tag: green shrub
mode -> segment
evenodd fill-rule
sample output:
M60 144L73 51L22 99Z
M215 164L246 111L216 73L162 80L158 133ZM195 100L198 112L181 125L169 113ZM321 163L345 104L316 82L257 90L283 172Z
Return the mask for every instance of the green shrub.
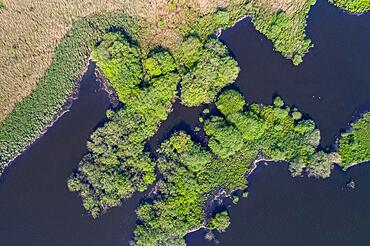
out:
M188 68L191 68L200 58L203 44L202 43L198 38L194 36L191 36L187 38L181 44L179 51L177 53L177 58L178 62Z
M181 99L183 104L189 106L198 106L205 103L209 103L213 101L220 89L235 81L239 72L239 69L236 62L230 55L225 45L215 39L209 39L205 44L201 52L200 58L194 66L183 78L181 82Z
M339 153L342 160L341 164L343 167L347 167L352 164L357 163L365 162L370 160L370 113L366 113L356 122L352 124L349 132L342 133L339 141Z
M220 232L224 232L229 226L231 224L229 215L228 215L227 211L222 211L224 212L217 213L208 223L207 227L211 229L216 229Z
M232 90L228 90L220 95L216 102L217 107L225 116L242 111L246 103L242 95L236 91Z
M93 57L115 90L124 107L116 113L111 110L107 112L109 120L103 127L97 129L92 135L88 144L89 153L81 160L78 170L71 176L68 182L70 190L79 192L83 200L84 207L95 217L111 207L120 205L122 199L131 197L135 191L143 191L157 179L154 172L155 164L144 150L144 145L147 139L154 135L161 121L166 120L176 93L176 89L180 76L170 71L174 71L173 59L168 52L158 51L151 52L149 58L144 60L144 64L151 59L161 64L159 72L155 72L156 77L146 80L143 71L143 64L139 47L129 42L125 37L118 33L107 33L93 53ZM168 69L168 61L172 61L171 65ZM150 75L154 75L153 71L149 71Z
M276 51L280 52L283 56L292 60L293 65L299 65L303 60L304 56L312 46L311 40L307 38L305 33L306 21L307 16L310 9L311 5L315 3L315 0L304 0L305 2L303 7L289 14L283 11L271 11L268 6L263 6L257 1L252 1L248 3L248 14L252 17L252 21L256 29L257 30L262 33L270 40L271 40Z
M370 10L370 1L368 0L330 0L328 1L343 9L355 14L364 13Z
M177 67L173 58L171 54L167 51L158 51L160 52L155 52L151 54L150 54L148 58L144 60L144 66L149 75L153 77L153 76L157 76L161 75L166 74L175 70Z
M218 155L223 158L226 158L234 154L240 150L243 145L243 141L241 133L237 130L236 130L234 126L226 124L225 123L222 118L212 117L211 120L207 120L204 125L205 132L209 137L208 145L214 153Z

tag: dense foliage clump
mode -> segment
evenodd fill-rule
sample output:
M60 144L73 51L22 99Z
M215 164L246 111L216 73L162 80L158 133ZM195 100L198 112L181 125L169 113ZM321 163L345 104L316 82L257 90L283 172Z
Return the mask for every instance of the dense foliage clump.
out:
M83 69L85 65L84 58L89 49L93 47L94 43L98 40L98 33L90 27L87 21L80 21L75 23L70 33L70 37L63 40L55 51L55 58L49 69L38 83L37 89L33 91L32 95L26 98L16 106L12 113L5 120L0 123L0 174L5 165L27 145L40 135L46 124L50 123L56 112L61 109L63 105L75 86L75 80L77 76Z
M248 14L251 15L253 24L258 31L264 34L267 38L271 40L276 51L280 52L285 57L292 60L294 65L299 65L303 60L304 55L309 52L307 51L313 46L310 39L306 37L305 28L307 15L310 9L311 5L316 2L313 0L303 0L304 4L297 3L296 6L290 6L290 8L297 8L293 10L271 9L271 7L263 5L258 1L251 1L248 5Z
M233 126L228 124L220 117L212 117L211 119L205 122L204 128L206 132L209 137L208 145L212 150L215 153L221 157L224 158L228 157L238 152L242 147L244 143L243 141L242 134Z
M216 229L220 232L223 232L231 225L230 218L227 211L222 211L224 212L218 213L212 218L210 220L207 225L207 228L212 229Z
M352 13L358 14L370 11L370 1L368 0L330 0L328 1L339 7Z
M184 39L176 53L174 58L168 49L158 46L144 54L136 41L120 31L105 33L92 54L92 58L101 70L123 104L123 108L115 111L107 111L108 122L93 133L88 144L88 153L82 160L77 171L69 178L68 185L70 190L79 192L83 200L84 207L95 217L111 207L119 205L122 199L130 197L135 191L144 191L148 185L152 184L156 178L155 173L155 163L144 149L145 142L154 135L160 123L167 118L177 91L177 85L181 80L181 98L183 103L189 105L197 105L203 103L211 102L221 88L235 80L239 70L235 60L230 57L227 47L213 37L200 37L194 34Z
M339 140L339 152L341 156L342 160L341 166L346 167L352 164L364 162L370 160L370 113L365 113L358 121L352 124L350 131L342 134Z
M287 161L291 162L291 170L294 175L300 175L306 169L309 175L317 177L329 177L332 163L337 161L335 152L328 154L316 149L319 143L320 135L313 122L309 120L294 119L291 113L299 111L289 109L280 98L275 99L273 106L263 106L254 104L246 105L239 93L235 91L227 91L220 95L216 104L224 117L210 115L203 124L208 140L208 148L202 147L191 140L190 136L182 132L175 133L172 137L163 143L159 151L160 156L157 163L160 178L148 200L139 206L137 211L139 222L135 230L135 245L185 245L184 236L191 231L202 228L210 230L216 229L221 232L225 231L230 222L227 212L222 212L211 217L207 217L207 205L221 192L226 196L231 196L233 191L240 189L245 190L247 185L245 176L253 170L255 160L259 155L269 159ZM233 200L236 204L239 200L236 195Z
M143 78L143 67L141 59L141 52L138 46L130 43L124 36L119 33L108 33L104 35L102 40L92 54L92 60L97 61L98 65L110 82L112 86L115 90L118 96L121 101L128 101L133 89L134 90L139 86Z
M219 98L216 103L217 107L225 117L213 116L206 120L204 130L209 137L209 146L213 152L222 157L226 157L232 155L243 147L252 151L263 154L267 159L286 161L291 162L290 169L293 175L301 175L304 170L308 171L309 175L323 177L329 177L332 163L338 161L337 155L316 151L320 141L320 134L319 130L315 128L315 123L311 120L301 120L301 114L296 110L291 110L288 106L284 107L284 103L281 98L277 97L274 101L272 106L263 106L255 104L248 105L247 108L241 100L241 95L235 91L225 91Z
M230 26L245 13L245 2L240 0L232 0L215 3L211 2L204 3L199 12L197 1L169 2L158 1L154 3L143 1L124 1L122 11L108 12L118 7L116 1L97 6L108 11L98 14L95 6L80 0L77 4L82 8L76 8L77 5L68 5L67 12L59 13L63 4L58 4L56 8L49 8L50 4L46 1L42 1L41 8L33 8L31 3L14 5L12 9L6 10L10 17L10 21L4 22L3 31L15 30L13 25L6 25L17 19L18 31L11 35L4 35L6 44L12 44L18 40L17 36L20 32L29 45L18 45L14 48L4 44L3 49L6 72L2 74L5 79L1 82L9 89L3 91L4 99L0 104L0 134L0 175L6 164L37 138L53 120L76 88L76 81L85 68L90 52L108 31L114 30L127 33L131 37L141 42L141 48L146 54L149 49L164 43L177 53L176 48L180 46L184 37L188 37L191 34L200 37L201 45L217 28ZM146 77L150 73L151 59L146 61ZM20 97L24 99L15 105L14 110L9 114L10 109ZM86 12L93 14L85 18L76 20L77 16L85 16ZM172 15L164 23L161 15ZM30 21L35 15L40 17L38 22ZM25 97L32 86L37 84L29 96ZM145 66L141 64L131 64L128 60L126 66L137 65ZM33 9L33 15L28 15L29 7ZM46 33L53 33L47 37L40 36ZM133 82L134 78L127 76L127 80ZM50 21L59 24L50 26ZM49 31L56 26L59 30ZM165 53L160 54L166 57L171 58ZM20 63L24 69L18 69ZM106 36L106 44L110 43ZM40 52L40 47L46 48ZM133 59L136 54L131 54ZM37 82L33 81L41 77ZM90 5L85 9L86 4ZM46 64L51 60L51 64ZM25 86L25 82L30 84Z
M201 38L201 40L205 40L218 29L225 29L230 27L236 23L241 17L245 16L246 10L246 2L242 0L232 0L233 3L228 5L227 7L221 8L216 9L216 11L200 16L196 19L189 25L190 22L179 25L175 27L185 36L189 35L189 34L197 36Z
M159 151L160 155L159 159L157 163L161 178L156 184L155 191L145 203L140 205L137 211L139 222L135 230L135 245L185 245L184 237L188 232L202 228L211 230L216 229L220 231L224 231L230 223L226 212L221 213L210 219L206 218L206 214L204 206L205 202L214 198L215 192L223 190L228 194L237 188L246 189L246 181L245 174L250 171L249 164L256 154L242 151L230 158L221 158L192 141L189 135L181 132L175 134L168 140L163 143Z
M193 65L188 72L183 78L181 82L181 97L182 103L188 106L198 106L204 103L211 103L220 89L235 81L239 72L239 69L236 62L230 55L226 46L216 39L210 38L201 48L194 41L190 41L191 46L195 48L194 49L191 56L182 56L181 58L187 66ZM186 42L184 49L189 49Z
M109 121L102 127L97 129L92 135L88 145L89 152L82 160L77 171L71 177L68 182L70 190L80 192L84 206L94 217L111 207L119 205L121 199L130 197L135 191L144 191L155 179L154 169L155 164L144 150L145 141L155 133L160 122L166 119L176 93L176 87L180 78L177 74L172 72L175 68L174 60L168 52L160 50L151 52L149 56L142 60L139 48L117 33L107 33L100 45L93 51L93 57L108 79L110 83L117 93L119 99L125 106L117 112L110 110L107 114ZM154 67L147 65L154 63L158 65Z

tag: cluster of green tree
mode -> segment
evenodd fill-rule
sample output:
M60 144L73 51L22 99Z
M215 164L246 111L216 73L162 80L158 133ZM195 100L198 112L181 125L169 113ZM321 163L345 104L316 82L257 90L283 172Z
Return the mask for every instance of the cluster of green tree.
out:
M182 99L183 103L189 105L211 102L221 88L230 83L235 79L239 70L235 61L229 55L227 48L220 42L213 38L209 38L203 44L197 37L191 36L184 40L176 57L176 61L168 51L160 47L154 48L145 58L141 52L140 47L133 41L118 32L114 33L110 32L104 35L98 46L93 50L92 57L104 74L125 107L117 112L108 111L108 121L104 127L98 129L94 132L88 145L89 152L82 160L77 171L71 177L68 183L70 190L79 192L83 199L84 207L95 217L109 208L120 204L121 200L129 197L136 191L144 191L155 179L154 170L155 164L144 150L144 144L150 137L154 135L160 123L167 118L169 112L176 93L177 85L181 79Z
M186 40L180 49L181 53L180 59L189 70L183 77L181 83L181 99L183 104L189 106L198 106L204 103L209 103L213 101L219 90L229 84L234 82L238 76L239 70L237 63L230 55L226 46L219 41L213 38L208 39L203 46L198 38L191 37L187 40Z
M290 170L294 176L301 175L303 171L307 171L309 176L329 177L333 162L338 162L338 155L334 153L328 154L317 150L320 140L320 134L319 130L315 128L315 123L311 120L301 120L302 114L296 109L291 109L287 106L284 107L284 103L279 97L275 98L272 106L263 106L255 104L247 105L242 96L236 91L230 90L221 94L215 105L225 117L212 116L207 119L204 124L204 129L209 138L208 144L214 153L224 158L234 155L242 149L247 149L251 152L260 153L267 158L278 161L286 161L290 162Z
M160 154L157 162L158 172L160 177L148 199L138 208L137 213L139 221L134 232L134 245L185 245L184 236L191 231L197 230L201 228L212 230L216 229L221 232L225 231L230 224L230 219L226 211L217 214L210 218L206 216L207 204L218 194L222 192L227 196L232 196L233 192L238 189L244 190L243 197L247 197L245 190L247 186L246 177L252 170L254 161L258 154L263 154L266 158L292 162L291 170L294 175L300 175L305 168L311 176L328 177L333 163L337 156L334 152L329 154L316 150L321 136L311 120L302 120L300 111L284 107L284 103L278 96L270 107L253 104L247 105L242 96L236 91L230 90L221 94L216 103L217 107L225 117L206 115L204 127L208 140L208 148L203 147L191 140L191 137L183 132L176 133L162 144L158 152ZM234 196L233 201L238 203L239 197Z
M191 231L201 228L211 230L216 229L222 232L229 226L230 222L227 212L222 212L211 218L206 218L205 209L205 202L214 198L215 192L224 190L229 196L233 190L240 188L246 189L246 182L245 173L250 172L248 163L252 161L255 155L248 154L241 152L232 158L221 158L205 148L193 142L190 136L183 132L179 132L163 143L159 151L160 155L157 164L161 179L157 183L153 193L148 201L140 205L137 211L139 222L134 232L135 245L185 245L184 236Z
M207 225L207 228L212 230L215 229L216 229L220 232L225 232L228 227L230 226L231 222L230 223L230 218L227 211L222 211L224 212L217 213L214 217L210 219Z
M131 37L137 40L145 40L146 26L138 19L126 15L120 12L103 13L76 21L66 37L60 43L55 50L52 64L44 75L38 82L37 87L30 96L18 103L10 115L0 123L0 175L5 165L38 137L51 122L76 88L76 80L84 69L86 65L86 59L91 51L107 32L113 30L125 32ZM194 43L199 43L199 50L204 47L203 43L219 26L231 26L245 12L233 3L228 9L220 10L202 17L203 21L197 19L193 21L184 20L183 24L178 27L183 36L198 35L201 41L194 37ZM135 84L138 80L136 69L131 69L132 74L126 73L126 77L119 79ZM144 64L149 76L155 76L157 64L152 64L153 60L149 60ZM125 62L126 70L132 66L141 66L130 62L135 60L137 49L131 47L130 61ZM201 53L193 57L187 48L181 45L183 54L196 63L200 58ZM184 61L185 67L190 68L194 65L191 61ZM177 61L177 54L182 53L177 49L174 55ZM244 1L240 1L240 6L244 6ZM197 32L192 31L195 24ZM147 47L141 47L146 53ZM228 16L227 21L221 16ZM190 19L195 17L191 13ZM149 73L150 67L154 68ZM189 44L188 49L193 48ZM114 86L120 87L120 83ZM169 54L164 52L165 57ZM107 65L114 66L113 63ZM117 72L112 69L112 73Z
M370 11L370 1L368 0L330 0L328 1L339 7L352 13L358 14Z
M207 39L209 35L214 33L215 30L219 28L226 29L230 27L236 23L241 17L245 16L246 10L246 6L245 1L239 0L232 4L226 8L221 9L217 9L214 13L210 13L202 16L191 22L190 21L191 25L187 24L178 26L178 30L185 36L189 34L199 36L203 40ZM191 13L187 16L191 18Z
M166 119L173 102L180 77L175 71L177 67L174 60L169 52L158 48L149 53L148 58L142 59L139 47L131 42L119 33L107 33L94 51L92 56L115 90L124 107L116 112L111 110L107 111L108 121L103 127L97 129L92 135L88 145L89 152L82 160L77 171L72 175L68 182L69 190L81 193L84 207L95 217L109 208L120 205L121 199L130 197L136 191L144 191L155 179L155 164L144 150L145 141L155 133L160 122Z
M131 36L136 37L143 28L139 26L139 22L132 18L118 13L112 14L99 15L77 21L74 24L68 35L64 38L55 50L53 60L51 65L44 75L38 82L37 86L30 96L18 103L12 112L4 121L0 122L0 175L6 164L39 136L48 124L52 122L55 116L61 109L76 87L76 80L84 69L86 65L86 59L92 49L101 38L112 26L119 27L128 32Z
M1 0L0 1L0 11L3 9L5 9L5 5L3 1Z
M274 48L286 58L291 59L294 65L299 65L303 60L304 56L313 45L310 39L306 37L305 28L307 15L310 9L311 5L315 3L315 0L304 0L305 3L302 8L297 9L293 11L287 12L280 10L272 10L267 6L262 5L257 1L252 1L247 4L248 8L247 12L252 17L252 21L256 29L272 41ZM298 6L291 6L294 8Z
M341 156L342 160L341 165L346 168L352 164L358 163L365 162L370 160L370 113L365 113L358 121L352 124L349 132L342 133L339 141L339 152Z

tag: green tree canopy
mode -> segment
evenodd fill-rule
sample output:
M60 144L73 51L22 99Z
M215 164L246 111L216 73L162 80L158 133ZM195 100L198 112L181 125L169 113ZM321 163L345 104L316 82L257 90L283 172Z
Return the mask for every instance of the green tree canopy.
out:
M239 72L239 69L235 60L230 56L227 48L220 41L210 38L205 44L201 50L199 59L194 67L190 69L188 73L183 78L181 82L181 97L182 103L188 106L198 106L204 103L209 103L213 101L220 89L235 81Z

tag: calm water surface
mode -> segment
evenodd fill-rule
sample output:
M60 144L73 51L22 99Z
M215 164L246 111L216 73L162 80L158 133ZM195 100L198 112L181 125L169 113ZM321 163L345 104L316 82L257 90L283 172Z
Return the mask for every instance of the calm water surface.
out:
M304 178L291 178L285 164L277 163L271 163L267 166L261 164L248 179L249 183L249 195L247 199L241 199L238 205L228 208L232 222L230 227L225 233L216 235L220 245L233 246L237 245L260 246L284 246L291 245L310 246L315 245L332 246L364 246L370 244L370 236L369 232L370 224L370 185L369 181L370 173L370 163L361 165L345 172L336 167L331 178L323 180ZM215 243L204 241L203 232L188 235L189 246L204 245L215 245ZM345 186L351 179L355 180L356 186L354 190Z
M331 144L342 129L347 127L348 123L360 112L370 109L370 14L359 16L348 15L339 9L329 4L325 0L320 0L312 8L308 20L307 33L315 45L306 56L303 63L297 67L293 67L290 61L285 59L278 52L272 52L272 43L256 31L249 20L245 20L237 24L234 28L224 31L221 38L232 51L242 70L237 81L237 85L249 101L271 104L273 94L279 94L287 104L298 106L300 110L306 113L315 120L322 134L322 141L324 145Z
M107 214L96 220L86 214L82 208L80 198L75 194L69 192L66 185L67 178L76 167L86 149L86 142L89 136L96 126L105 119L105 112L109 105L109 100L105 92L100 90L94 74L94 64L91 64L81 83L79 97L73 104L70 110L61 117L47 133L18 158L14 162L1 178L0 189L0 246L31 245L120 245L128 245L136 220L134 211L139 199L138 195L126 202L124 206L112 210Z
M105 111L109 106L107 95L100 89L93 74L95 65L91 64L82 81L79 98L74 102L70 111L63 115L47 133L12 163L0 180L0 245L128 245L136 220L134 211L140 199L138 195L96 220L85 214L78 196L67 191L66 180L86 151L86 141L93 130L105 120ZM271 43L255 31L249 20L244 20L231 29L224 32L221 38L231 49L241 68L241 72L235 86L252 102L271 103L273 94L279 94L290 105L295 105L315 120L322 132L322 145L332 144L339 133L360 112L370 109L370 14L357 17L346 14L321 0L312 9L308 23L308 33L315 44L300 67L293 67L290 62L272 50ZM224 234L216 234L220 245L370 245L370 208L370 165L361 165L344 172L336 168L331 178L324 180L290 177L285 164L271 164L267 166L261 165L249 178L249 199L243 199L238 205L229 207L232 223L230 229ZM157 135L148 143L148 148L153 150L170 132L181 129L191 132L198 123L198 117L203 107L188 109L176 103L167 121L162 124ZM187 239L189 245L215 245L203 239L203 232L190 234ZM346 189L346 183L352 179L356 182L356 190Z

